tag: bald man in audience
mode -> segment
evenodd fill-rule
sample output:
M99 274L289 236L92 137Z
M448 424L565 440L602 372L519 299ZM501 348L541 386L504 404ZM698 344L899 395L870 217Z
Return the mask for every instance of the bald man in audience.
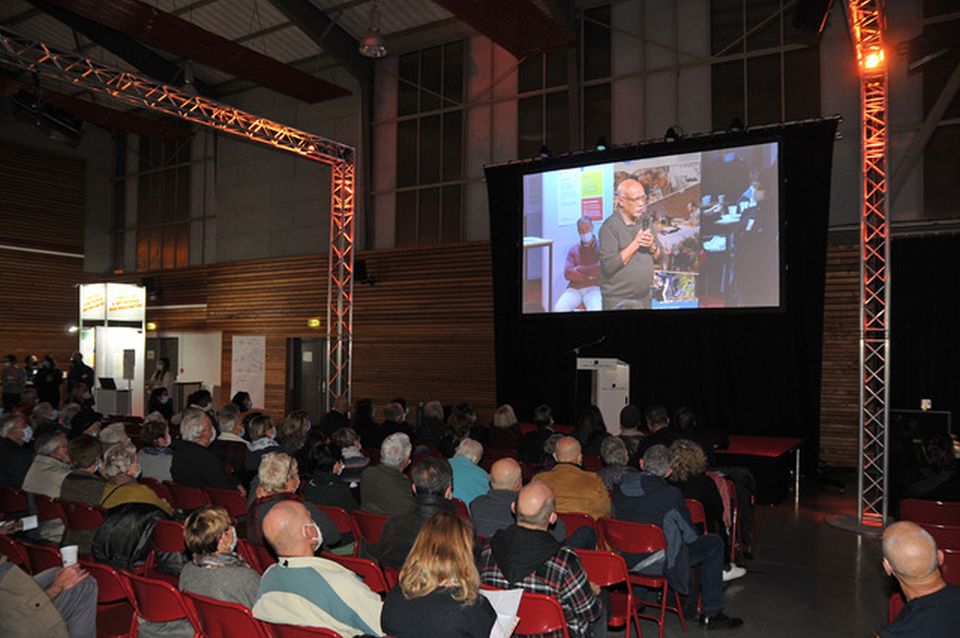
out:
M469 505L472 522L476 533L481 537L490 538L498 531L515 523L513 509L516 497L522 486L522 471L518 462L511 458L503 458L494 462L490 469L490 491L486 494L475 498ZM566 536L566 531L562 520L557 520L556 524L549 529L550 533L558 541L562 543Z
M601 479L593 472L582 470L582 455L580 443L573 437L565 436L558 441L553 455L557 463L550 471L541 473L535 476L533 480L542 482L550 487L556 499L556 511L566 513L585 513L597 519L611 514L611 503L609 493Z
M380 597L369 589L354 573L335 562L314 555L323 542L322 534L306 508L299 501L283 501L272 508L263 520L263 535L279 556L279 562L270 567L261 578L258 599L253 609L254 617L272 623L298 625L331 629L343 636L381 635L380 617L382 605Z
M500 588L520 588L526 591L548 595L558 600L564 612L571 638L603 638L606 634L606 615L598 595L601 589L589 582L579 558L574 550L563 545L547 531L556 520L554 495L548 486L539 482L533 482L520 490L513 508L516 515L516 523L495 533L483 550L479 563L481 580L485 584Z
M936 542L928 532L913 522L904 521L891 524L883 533L883 567L887 574L895 577L899 583L907 602L894 622L882 628L877 635L881 638L910 637L937 638L960 635L960 588L946 583L941 575L940 566L943 561L943 552L937 549Z

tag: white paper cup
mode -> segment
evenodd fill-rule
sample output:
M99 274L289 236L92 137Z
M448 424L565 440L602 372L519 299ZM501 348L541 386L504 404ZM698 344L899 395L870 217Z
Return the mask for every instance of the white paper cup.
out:
M61 546L60 550L63 566L68 567L76 563L78 559L78 545Z

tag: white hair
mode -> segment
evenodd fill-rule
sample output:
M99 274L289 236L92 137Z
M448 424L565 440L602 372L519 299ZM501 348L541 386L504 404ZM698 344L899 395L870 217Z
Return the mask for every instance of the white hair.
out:
M127 436L124 423L114 423L103 428L100 432L98 437L103 445L106 447L121 443L127 443L131 439Z
M24 419L23 415L16 413L12 413L4 416L0 424L0 438L6 437L9 433L21 419Z
M135 446L129 442L124 443L118 443L109 448L103 456L103 473L107 478L111 478L117 475L125 473L137 459L137 451Z
M66 442L66 435L58 431L47 434L40 435L37 439L36 444L36 451L38 455L51 456L60 446Z
M401 432L397 432L386 437L381 446L381 463L385 465L399 469L409 458L412 448L410 440L407 434Z
M272 493L282 492L290 479L298 477L298 465L296 460L284 452L273 452L263 455L258 470L259 486L265 490Z
M180 435L183 440L190 442L196 442L201 438L209 422L209 418L207 414L201 410L197 409L189 409L184 411L180 425Z
M469 459L473 464L478 464L483 455L483 446L478 441L468 438L461 441L456 450L455 456L462 456Z

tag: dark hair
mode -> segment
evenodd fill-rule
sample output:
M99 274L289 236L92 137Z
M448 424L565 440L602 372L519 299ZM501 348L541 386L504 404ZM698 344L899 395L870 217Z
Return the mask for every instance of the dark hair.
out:
M447 460L428 457L418 463L413 468L411 472L411 478L419 494L444 495L446 489L452 485L452 469Z
M163 364L164 368L164 371L169 371L171 366L170 358L166 357L161 357L158 361Z
M406 412L408 405L405 399L401 397L398 397L391 400L392 403L396 403L401 405Z
M534 409L533 416L533 420L536 425L541 428L549 426L553 423L553 419L552 408L546 404L541 404Z
M679 431L686 432L691 432L695 430L697 426L696 414L691 407L683 406L676 411L674 419L674 425Z
M169 394L168 390L163 386L159 386L151 390L150 397L148 403L148 412L158 411L161 404L160 399L164 394Z
M9 362L14 365L17 361L17 357L13 354L9 354L5 356L5 361Z
M353 412L353 424L370 423L373 419L373 405L371 399L360 399L356 401Z
M102 453L102 445L98 439L87 435L81 435L69 441L68 446L68 452L72 465L77 468L85 468L94 465L100 457Z
M247 409L245 402L251 400L250 394L245 391L239 391L232 396L231 403L236 406L242 411Z
M465 413L453 411L447 419L446 424L446 432L455 439L461 439L468 436L473 422L471 418Z
M154 446L158 440L167 436L168 432L168 425L163 421L151 419L145 421L142 425L140 433L140 442L145 446Z
M669 416L666 408L662 405L654 405L647 408L645 412L646 421L648 426L663 424L669 423Z
M309 459L312 466L316 469L327 473L331 472L335 464L343 458L339 448L325 444L322 440L317 440L311 448L309 452Z
M331 439L332 444L338 448L343 448L354 444L359 438L355 430L349 427L340 428L333 432Z
M601 435L605 435L607 431L600 409L594 405L589 405L582 411L578 420L574 435L582 446L586 446L595 436Z
M212 395L208 390L200 389L189 395L187 403L190 405L212 404Z

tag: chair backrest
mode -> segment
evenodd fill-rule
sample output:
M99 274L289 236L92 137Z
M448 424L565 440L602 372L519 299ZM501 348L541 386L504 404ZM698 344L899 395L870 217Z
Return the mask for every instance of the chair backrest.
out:
M153 549L157 551L174 553L186 551L183 533L183 524L177 521L167 520L158 520L155 527L152 535Z
M707 532L707 527L705 511L703 504L699 501L695 499L685 499L686 505L691 517L691 522L695 525L699 525L704 532Z
M209 488L206 491L213 505L221 507L225 509L230 517L234 519L235 521L245 517L247 513L247 503L246 498L237 490L225 490Z
M80 559L78 563L97 581L98 589L98 603L129 602L128 591L122 577L118 572L108 565L84 559Z
M138 480L141 483L151 488L157 496L165 500L176 508L175 500L171 491L167 484L156 479L141 476Z
M6 534L0 534L0 555L4 555L12 563L18 566L27 574L31 574L32 570L29 557L25 548L19 543Z
M22 545L28 555L33 574L35 575L51 568L62 568L62 559L59 548L53 546L34 543L23 541Z
M13 487L0 487L0 513L11 515L25 513L29 512L29 505L26 493Z
M68 521L65 509L59 499L52 498L41 494L34 494L34 500L36 505L38 518L40 522L58 519L67 525Z
M251 544L244 539L238 537L237 542L237 552L247 563L254 570L261 574L265 571L265 567L261 566L259 558L253 549Z
M194 609L201 625L205 638L229 638L233 636L244 636L250 638L271 638L268 628L253 616L251 610L239 604L221 601L187 592L182 595Z
M349 513L344 509L339 507L326 505L315 505L319 510L328 516L338 529L342 535L348 533L352 535L355 541L359 540L359 531L354 520Z
M603 461L599 455L584 455L582 461L582 466L584 470L591 472L595 472L603 467Z
M362 539L367 542L375 544L379 543L383 528L390 517L384 514L377 514L361 511L363 510L354 510L351 514L355 522Z
M374 592L380 594L384 594L388 592L390 587L382 570L377 564L370 560L363 558L356 557L342 556L330 553L324 553L323 557L333 561L345 567L361 577L366 585Z
M623 557L615 552L598 550L583 550L579 549L575 551L579 557L590 582L604 587L627 582L629 578L629 573Z
M330 629L268 623L265 623L275 638L313 638L317 637L336 638L342 638L340 634Z
M598 544L599 540L598 528L595 520L589 514L568 512L561 513L557 513L558 518L562 520L564 524L566 532L566 539L569 539L576 530L584 526L592 528L598 535Z
M598 525L605 541L615 550L620 553L639 554L648 554L666 548L666 542L661 528L657 525L636 523L604 517L598 520Z
M62 501L62 505L67 515L67 528L76 531L80 531L96 529L103 525L104 521L104 516L102 510L94 507L85 503L66 501Z
M960 525L951 525L924 523L919 523L919 525L929 532L935 539L938 549L945 550L960 550Z
M276 557L267 546L255 543L249 543L245 543L251 554L255 556L255 561L259 567L258 571L262 574L264 572L271 566L277 562L277 558Z
M960 525L960 502L953 502L931 501L916 499L904 499L900 504L900 519L912 521L918 523L929 523L951 525Z
M151 622L168 622L187 618L197 631L200 626L192 608L186 604L179 590L171 584L163 580L144 577L124 570L120 572L129 586L130 598L133 603L137 614L141 619Z
M469 522L471 521L470 516L468 508L466 504L462 499L456 498L450 498L451 502L454 506L454 512L463 519Z
M542 634L561 631L564 638L569 637L566 619L561 606L557 600L549 596L525 591L522 596L518 612L519 622L515 631L515 635L523 635Z
M183 511L191 511L199 508L203 506L212 504L207 492L199 488L185 486L170 482L165 482L172 494L176 508Z
M943 550L944 559L941 565L941 570L944 580L950 584L960 586L960 550L949 550Z

